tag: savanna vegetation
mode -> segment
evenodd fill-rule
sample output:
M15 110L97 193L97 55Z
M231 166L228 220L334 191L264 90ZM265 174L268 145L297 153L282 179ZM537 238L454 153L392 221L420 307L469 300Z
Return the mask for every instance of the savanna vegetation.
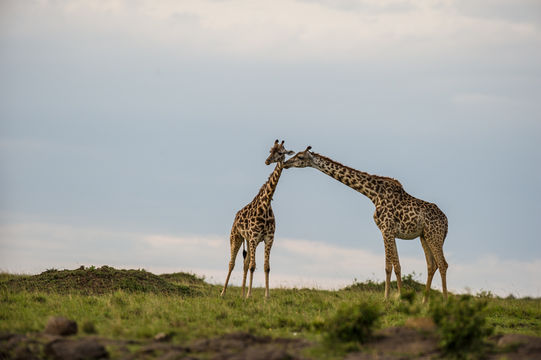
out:
M239 287L231 287L224 299L219 296L221 286L208 283L196 275L183 273L156 275L143 270L119 270L106 266L98 268L91 267L72 270L49 270L35 276L0 274L0 359L32 354L42 357L62 358L51 350L51 341L60 341L42 335L51 316L62 316L78 323L78 332L71 339L92 337L102 343L111 358L158 358L170 354L169 358L234 358L244 351L253 350L252 357L245 354L244 358L257 358L257 348L261 358L287 358L341 359L346 356L366 359L390 351L387 358L415 358L419 356L461 358L517 358L524 349L520 342L530 342L529 352L541 351L541 299L523 298L500 298L486 292L475 295L452 295L446 303L435 290L427 306L421 303L423 286L411 275L404 277L402 297L383 302L383 284L371 281L353 284L339 291L307 289L271 289L271 299L264 299L264 289L256 288L251 299L241 299ZM500 342L504 334L523 334L531 337L516 337L517 341ZM425 344L411 350L413 343ZM394 336L397 342L387 344Z

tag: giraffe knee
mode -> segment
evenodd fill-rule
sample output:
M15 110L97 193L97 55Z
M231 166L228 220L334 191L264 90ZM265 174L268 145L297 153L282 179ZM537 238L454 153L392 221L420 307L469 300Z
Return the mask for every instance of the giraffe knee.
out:
M268 273L269 271L270 273L270 266L269 264L265 264L264 269L264 271Z
M446 261L442 261L444 262L438 267L440 271L440 273L445 274L448 268L448 265Z
M445 272L447 270L448 266L448 265L447 261L443 258L442 258L437 261L437 264L440 271L441 273L442 271Z

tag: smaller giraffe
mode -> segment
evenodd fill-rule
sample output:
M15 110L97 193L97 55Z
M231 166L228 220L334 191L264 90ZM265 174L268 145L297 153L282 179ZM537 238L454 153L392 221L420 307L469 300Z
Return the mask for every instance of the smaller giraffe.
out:
M274 238L275 228L275 218L271 206L272 198L283 169L283 164L286 155L291 155L295 152L286 150L283 145L284 141L280 143L277 139L270 150L270 156L266 159L265 164L278 163L266 183L262 186L259 192L250 203L237 212L230 235L231 257L229 264L229 269L221 296L225 294L231 273L234 267L236 257L241 245L246 241L248 246L248 252L244 251L244 269L242 287L242 295L244 298L247 274L248 268L250 271L250 278L248 290L246 298L250 297L252 288L253 274L255 270L255 252L257 245L261 242L265 242L265 262L264 266L265 276L265 297L269 298L269 276L270 268L269 261L270 253Z

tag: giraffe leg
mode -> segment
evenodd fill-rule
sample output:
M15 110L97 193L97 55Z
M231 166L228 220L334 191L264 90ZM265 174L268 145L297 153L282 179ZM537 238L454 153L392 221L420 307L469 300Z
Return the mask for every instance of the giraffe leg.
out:
M386 274L385 289L384 299L387 300L389 296L390 284L393 266L393 254L394 244L395 240L394 237L384 235L385 257L385 270Z
M401 293L402 284L401 275L401 268L395 239L393 239L392 244L392 251L393 249L392 257L392 261L397 281L397 285L398 295L399 297Z
M425 293L423 299L423 303L427 302L430 290L433 277L438 267L437 266L433 255L423 235L421 235L420 239L424 251L427 264L427 277Z
M250 246L251 246L249 241L247 241L248 250L244 259L243 275L242 288L242 297L246 296L245 295L245 291L247 276L248 269L250 261Z
M247 295L246 293L246 298L250 298L251 294L253 279L253 272L254 274L256 264L255 263L255 251L257 244L256 240L251 239L250 241L249 252L250 259L249 263L250 277L249 285Z
M272 236L268 238L265 242L265 261L264 265L265 277L265 297L269 299L269 282L270 264L269 260L270 256L270 254L273 242L273 234Z
M444 299L447 299L446 270L447 272L448 264L445 259L443 251L443 242L444 238L438 239L441 237L435 236L430 236L425 238L431 251L434 257L437 267L440 272L442 284L442 290Z
M243 240L241 236L232 231L230 235L231 258L229 264L229 269L221 295L222 296L224 296L226 292L231 273L234 268L235 264L235 260Z

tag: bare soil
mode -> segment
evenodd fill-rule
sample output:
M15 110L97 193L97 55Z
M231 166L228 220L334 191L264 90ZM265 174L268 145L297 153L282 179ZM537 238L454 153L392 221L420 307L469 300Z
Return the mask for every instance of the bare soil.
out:
M127 359L194 360L204 359L227 360L280 360L309 359L304 350L312 344L303 339L274 338L243 333L233 333L210 339L199 339L186 344L171 343L166 337L148 341L132 340L116 340L93 336L76 337L53 335L45 333L33 334L0 334L0 359L74 359ZM358 351L345 355L346 360L362 360L432 359L441 357L435 333L424 329L408 327L394 327L378 331L370 342L366 344ZM494 346L487 359L505 359L509 360L526 359L541 359L541 337L512 334L493 337L491 341Z

